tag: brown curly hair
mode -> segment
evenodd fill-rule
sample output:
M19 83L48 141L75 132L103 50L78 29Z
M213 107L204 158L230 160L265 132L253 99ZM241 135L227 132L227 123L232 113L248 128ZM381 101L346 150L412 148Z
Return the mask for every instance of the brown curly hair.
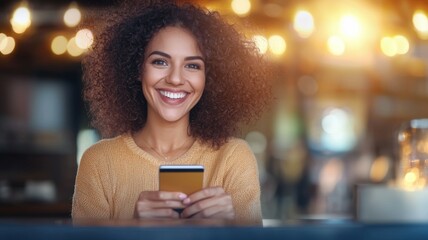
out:
M190 122L189 131L192 136L215 147L221 146L230 137L236 135L241 123L247 124L259 117L271 99L271 82L268 68L266 63L253 42L247 40L234 27L223 20L217 12L211 12L194 5L186 3L163 2L146 4L142 7L128 4L124 5L126 14L110 14L110 20L105 20L108 24L100 34L95 36L96 43L93 48L83 59L84 99L88 104L93 126L99 130L103 137L111 137L125 133L139 130L145 125L147 111L147 103L144 97L139 80L142 63L147 45L152 38L159 30L168 26L179 26L191 31L197 40L206 62L206 82L204 92L199 102L190 112Z

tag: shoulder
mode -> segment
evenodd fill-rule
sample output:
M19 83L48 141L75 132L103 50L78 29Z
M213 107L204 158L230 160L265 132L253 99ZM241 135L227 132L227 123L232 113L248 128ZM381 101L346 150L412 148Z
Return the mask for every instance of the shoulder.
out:
M238 148L239 149L243 148L246 149L250 149L250 148L247 142L244 140L240 138L232 137L233 138L229 138L227 142L220 147L222 149L234 149Z
M87 149L87 151L91 152L96 151L94 152L101 151L102 151L106 149L110 149L118 146L122 144L123 144L125 137L124 135L119 135L119 136L112 138L103 139L97 142Z
M230 138L226 143L221 146L219 150L224 152L231 156L235 155L244 156L253 156L253 153L249 145L245 140L238 138Z
M108 156L112 153L117 152L118 148L123 148L125 143L124 140L126 137L126 135L121 135L113 138L103 139L97 142L91 146L83 152L82 160L87 159L99 159L104 158Z

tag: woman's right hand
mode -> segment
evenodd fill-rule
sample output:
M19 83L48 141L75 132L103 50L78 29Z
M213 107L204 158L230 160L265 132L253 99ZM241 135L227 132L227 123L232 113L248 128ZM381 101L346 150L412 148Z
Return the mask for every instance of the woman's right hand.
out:
M181 209L186 206L181 202L188 196L186 194L179 192L152 191L151 191L142 191L135 205L134 212L134 218L178 218L180 217L178 212L174 211L174 209Z

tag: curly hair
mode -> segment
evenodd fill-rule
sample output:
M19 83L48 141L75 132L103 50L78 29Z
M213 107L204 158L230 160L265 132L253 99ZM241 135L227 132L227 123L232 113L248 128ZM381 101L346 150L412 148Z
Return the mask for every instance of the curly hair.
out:
M203 54L206 62L206 80L204 92L200 100L190 112L190 122L189 131L192 136L215 147L221 146L230 137L236 135L241 123L247 124L259 118L271 99L271 88L269 71L266 62L260 54L254 43L248 40L236 30L233 26L222 19L219 13L209 11L188 3L163 2L146 4L142 7L126 4L125 14L109 14L111 19L106 21L107 25L99 35L95 37L96 42L93 48L83 59L84 100L88 103L93 126L99 130L103 137L111 137L125 133L137 131L144 126L147 115L147 103L142 91L139 79L146 47L151 39L159 30L169 26L179 26L188 30L194 35Z

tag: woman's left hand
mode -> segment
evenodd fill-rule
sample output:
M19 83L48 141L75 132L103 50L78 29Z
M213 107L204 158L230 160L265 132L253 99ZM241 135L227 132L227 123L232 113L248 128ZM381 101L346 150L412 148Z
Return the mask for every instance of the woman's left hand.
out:
M234 219L235 215L234 207L232 203L232 199L230 195L225 192L223 188L219 187L209 187L192 194L182 201L187 206L181 214L181 218L213 218L230 219Z

